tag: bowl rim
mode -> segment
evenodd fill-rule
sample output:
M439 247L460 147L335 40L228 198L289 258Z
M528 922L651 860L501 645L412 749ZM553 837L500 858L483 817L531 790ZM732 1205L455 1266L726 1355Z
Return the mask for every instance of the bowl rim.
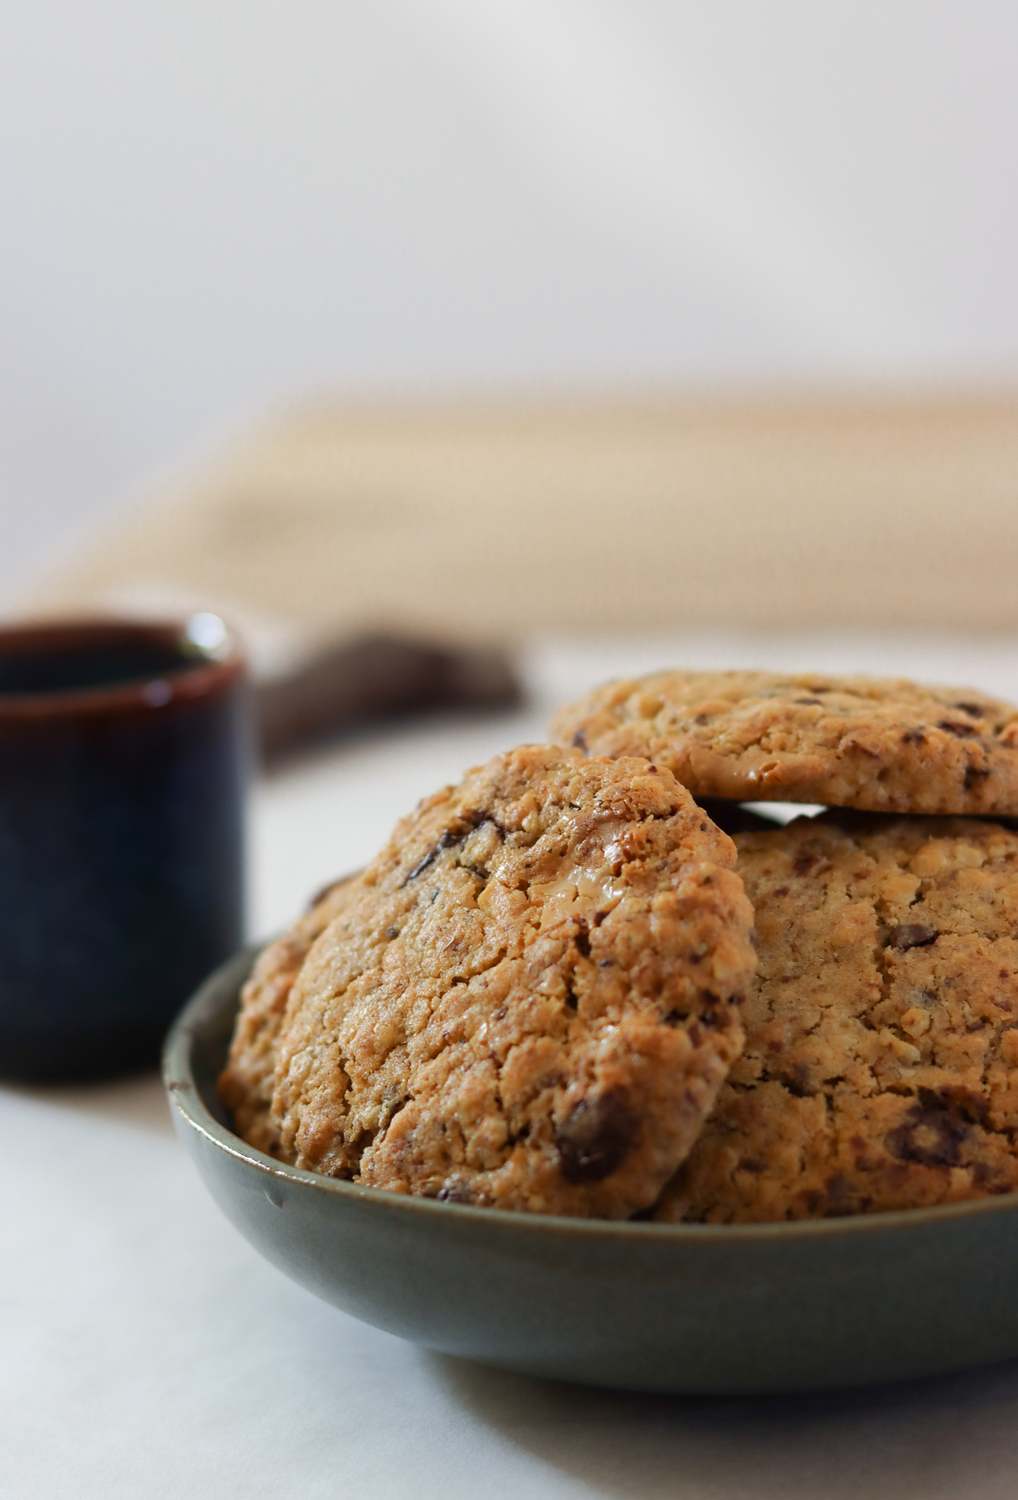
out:
M240 989L264 943L243 948L212 973L181 1010L167 1036L163 1049L162 1078L171 1106L188 1127L219 1151L270 1178L335 1197L415 1216L439 1216L445 1222L491 1226L493 1232L531 1230L537 1234L569 1234L586 1239L684 1245L787 1242L820 1239L850 1239L865 1233L914 1230L945 1222L1018 1211L1018 1191L914 1209L887 1210L834 1218L728 1224L660 1224L643 1221L598 1219L534 1213L446 1202L362 1185L280 1162L250 1145L216 1119L207 1106L194 1071L192 1050L207 1024L229 1004L237 1006Z

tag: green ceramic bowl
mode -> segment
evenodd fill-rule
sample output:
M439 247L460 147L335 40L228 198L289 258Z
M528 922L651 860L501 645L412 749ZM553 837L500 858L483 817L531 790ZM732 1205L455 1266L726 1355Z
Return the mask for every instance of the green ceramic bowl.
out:
M215 1090L251 955L243 954L213 975L183 1012L167 1041L164 1069L176 1125L214 1198L232 1222L268 1260L312 1292L358 1318L431 1348L521 1372L600 1385L686 1393L767 1392L856 1385L948 1371L1018 1356L1018 1194L956 1206L805 1223L731 1227L665 1226L545 1217L441 1203L364 1188L279 1164L233 1135Z

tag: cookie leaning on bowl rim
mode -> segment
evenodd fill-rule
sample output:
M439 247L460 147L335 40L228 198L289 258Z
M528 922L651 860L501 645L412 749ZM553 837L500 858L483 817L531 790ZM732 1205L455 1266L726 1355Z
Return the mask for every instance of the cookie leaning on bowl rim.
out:
M292 986L313 944L348 901L353 875L334 881L311 897L306 910L284 934L265 947L259 954L242 991L240 1007L226 1064L218 1080L219 1095L230 1111L236 1131L255 1148L274 1155L279 1146L279 1127L271 1112L279 1036Z
M912 1208L1018 1189L1018 833L991 821L830 813L767 831L736 835L740 870L756 912L759 970L743 1008L747 1039L699 1139L653 1215L659 1220L760 1221Z
M558 713L552 736L596 754L644 755L672 770L695 797L795 801L886 812L1018 816L1018 709L974 690L922 686L909 680L740 671L700 672L672 670L605 684Z
M339 911L300 963L278 1032L271 1109L278 1156L300 1166L392 1190L517 1209L622 1218L651 1204L690 1148L743 1041L738 1003L755 967L751 910L735 868L735 849L668 771L638 759L589 759L574 750L529 745L500 756L424 802L399 824L383 852L342 892ZM259 1005L256 986L244 1004Z

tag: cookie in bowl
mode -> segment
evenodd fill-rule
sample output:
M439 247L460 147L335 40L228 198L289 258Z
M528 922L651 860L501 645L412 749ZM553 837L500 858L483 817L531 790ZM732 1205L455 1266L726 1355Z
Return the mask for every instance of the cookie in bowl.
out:
M313 944L342 908L349 897L352 881L348 878L334 882L313 896L307 909L292 927L260 953L244 988L227 1064L219 1078L219 1092L240 1135L252 1145L271 1154L279 1147L278 1124L271 1111L278 1038L291 988Z
M772 830L738 835L739 867L756 910L760 970L745 1002L746 1043L696 1144L653 1214L658 1221L746 1222L832 1216L924 1207L1018 1190L1018 833L993 822L967 819L897 818L829 813Z
M895 813L1018 816L1018 708L971 689L928 687L908 680L749 671L704 672L672 670L603 685L556 715L552 736L594 754L647 756L672 770L696 798L801 802Z
M640 758L603 759L548 746L525 746L500 755L417 806L366 870L335 894L337 910L297 964L274 1039L269 1131L258 1136L281 1161L400 1193L544 1213L624 1218L651 1205L688 1153L743 1042L740 1001L755 969L751 909L735 867L734 845L709 820L670 771ZM226 1095L243 1134L243 1080L250 1075L245 1055L253 1030L244 1015L261 1002L258 986L247 988L225 1078Z

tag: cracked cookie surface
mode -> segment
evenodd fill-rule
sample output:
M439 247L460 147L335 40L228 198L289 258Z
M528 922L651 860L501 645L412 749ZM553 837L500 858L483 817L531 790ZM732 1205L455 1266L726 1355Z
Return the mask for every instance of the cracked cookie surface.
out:
M261 951L242 990L240 1009L225 1068L218 1079L219 1093L231 1114L238 1133L254 1147L273 1155L279 1146L278 1124L271 1112L279 1034L292 985L313 944L342 908L349 895L351 878L340 879L315 895L299 920L281 937Z
M698 799L783 800L892 812L1018 816L1018 709L973 690L929 687L906 680L756 672L667 672L606 684L559 713L553 725L554 737L597 754L647 756L671 769Z
M692 1152L654 1211L658 1220L754 1221L835 1215L940 1203L1018 1189L1018 834L997 824L963 819L894 819L828 814L777 829L738 835L739 867L756 912L760 971L744 1002L746 1043Z
M738 1001L753 972L752 913L734 866L734 848L669 772L638 759L600 760L552 747L527 746L502 755L426 801L398 825L388 846L350 886L337 915L307 953L292 986L279 1034L272 1103L277 1155L303 1167L389 1189L499 1207L622 1218L649 1205L686 1155L743 1040Z

